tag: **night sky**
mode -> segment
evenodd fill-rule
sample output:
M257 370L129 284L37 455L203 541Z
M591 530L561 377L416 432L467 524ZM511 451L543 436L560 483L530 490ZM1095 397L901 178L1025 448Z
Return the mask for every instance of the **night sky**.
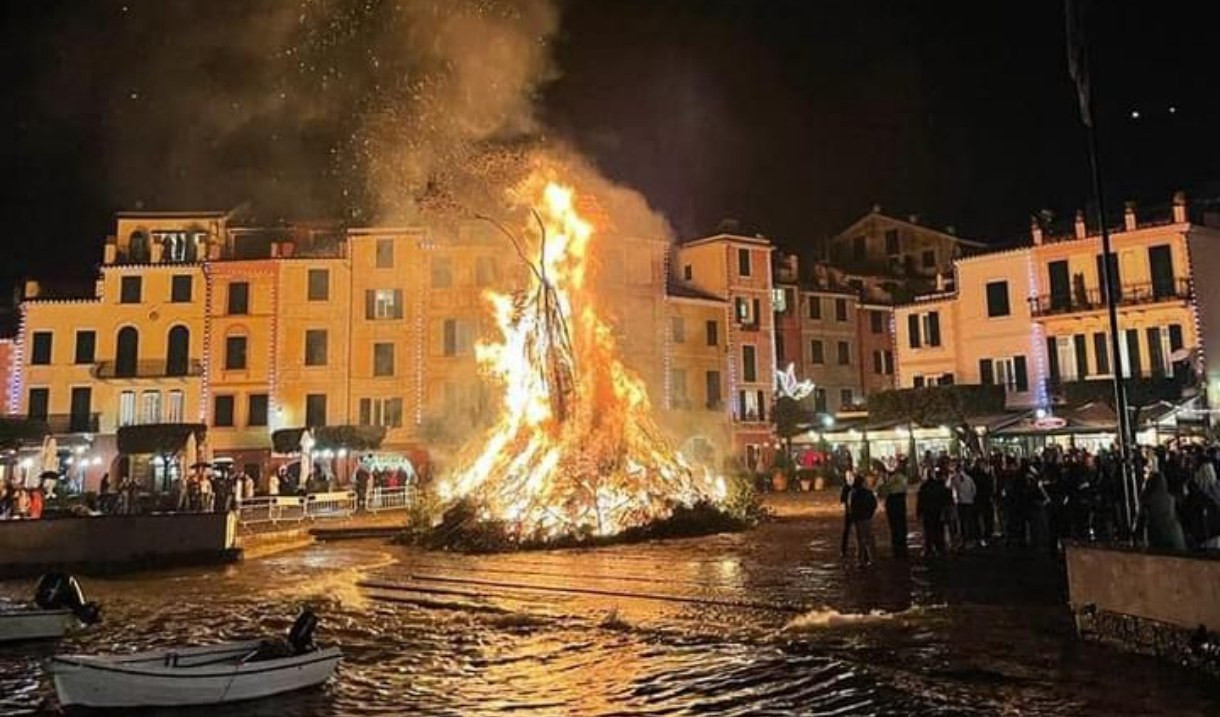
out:
M595 160L611 178L640 190L687 237L712 230L726 217L792 246L832 234L878 203L897 216L918 213L927 222L994 243L1012 240L1026 230L1030 212L1046 207L1068 217L1089 192L1084 136L1065 64L1062 3L1049 0L1014 3L815 2L788 0L572 0L561 3L547 78L533 93L540 133L571 142ZM266 218L361 217L359 117L392 97L413 62L375 16L376 0L193 0L28 0L3 3L3 79L8 98L0 112L8 190L2 195L6 225L0 280L7 287L16 277L89 278L115 211L126 209L226 209L246 201ZM1110 198L1163 204L1178 187L1198 196L1220 196L1220 92L1216 91L1217 56L1210 40L1219 12L1189 10L1189 4L1132 1L1097 3L1094 56L1099 125ZM329 3L325 22L306 26Z

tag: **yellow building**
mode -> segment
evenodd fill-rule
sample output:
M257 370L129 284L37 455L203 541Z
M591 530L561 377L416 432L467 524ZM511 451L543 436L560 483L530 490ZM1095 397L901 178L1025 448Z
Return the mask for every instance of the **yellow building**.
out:
M956 383L1004 385L1009 407L1049 407L1107 397L1115 366L1106 307L1100 235L1088 229L1082 215L1078 214L1071 234L1054 235L1035 222L1030 246L957 259L953 290L926 295L894 309L899 387ZM1171 398L1190 386L1195 366L1208 366L1207 342L1201 334L1200 287L1207 285L1199 271L1220 243L1220 231L1188 222L1185 200L1179 194L1168 215L1140 223L1133 205L1128 205L1122 227L1111 232L1120 340L1119 353L1126 377L1142 382L1156 394Z
M487 291L511 292L527 285L527 269L494 228L478 222L447 229L416 227L341 228L323 225L270 229L243 226L221 212L119 214L116 235L107 240L95 294L84 298L41 296L35 283L27 290L10 370L8 410L46 420L63 443L79 443L90 466L86 485L93 489L116 455L115 433L123 425L169 423L207 425L206 454L261 477L271 466L270 436L278 429L343 425L385 427L384 451L426 451L441 462L496 415L495 392L476 365L475 342L496 337ZM598 244L590 279L607 300L602 308L620 343L625 363L645 379L662 424L688 452L722 458L767 442L773 381L769 242L741 237L714 237L679 249L687 265L697 265L699 279L671 283L667 241L615 236ZM162 489L176 471L144 455L130 465L130 474Z

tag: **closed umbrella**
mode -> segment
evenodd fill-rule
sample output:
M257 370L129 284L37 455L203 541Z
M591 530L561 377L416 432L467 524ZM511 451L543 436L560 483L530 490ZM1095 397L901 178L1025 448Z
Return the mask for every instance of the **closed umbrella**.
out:
M195 435L192 431L188 436L184 447L181 465L182 469L183 477L185 477L186 471L189 468L193 469L198 462L198 443Z
M48 435L44 439L41 450L40 461L40 474L49 473L59 474L59 463L57 441L53 436Z
M312 452L315 442L311 430L307 429L302 432L300 441L301 463L300 486L306 486L312 473Z

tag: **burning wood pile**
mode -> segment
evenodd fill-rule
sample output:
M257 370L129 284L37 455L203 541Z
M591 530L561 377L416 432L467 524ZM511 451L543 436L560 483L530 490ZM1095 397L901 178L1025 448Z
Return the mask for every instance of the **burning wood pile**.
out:
M495 524L515 545L604 538L666 520L685 507L719 504L726 497L726 481L703 468L688 465L665 438L653 418L646 385L621 361L611 328L599 314L596 293L587 285L589 251L595 228L578 213L573 192L542 171L534 171L512 195L529 219L518 233L496 222L530 270L530 288L517 294L488 293L501 340L476 346L480 365L503 389L500 413L489 433L460 457L458 465L439 485L440 497L447 502L462 502L462 515L451 512L445 523L449 530L475 529L474 523Z

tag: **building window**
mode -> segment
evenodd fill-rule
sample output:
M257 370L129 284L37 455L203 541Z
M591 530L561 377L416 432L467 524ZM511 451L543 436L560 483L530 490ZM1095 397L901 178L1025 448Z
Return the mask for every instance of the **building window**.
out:
M1026 359L1023 355L996 359L981 359L979 363L980 369L980 383L984 385L1001 385L1009 392L1028 392L1028 378L1026 364Z
M743 372L743 380L746 382L754 382L758 381L757 374L756 347L752 345L742 345Z
M184 391L177 389L167 391L165 420L169 423L183 423L185 412Z
M945 373L941 375L941 376L937 385L944 386L950 386L955 384L955 378L953 373Z
M233 395L217 395L214 397L213 420L213 426L220 427L231 427L235 426L234 413L235 399Z
M498 280L498 270L496 262L493 258L482 256L476 258L475 269L475 278L477 286L484 287L494 285Z
M92 400L92 389L88 387L72 387L70 396L69 432L87 432L91 430L96 430L96 426L91 426Z
M713 320L708 320L705 325L706 343L709 346L718 346L719 340L718 342L719 325L717 321Z
M853 390L849 388L840 389L840 408L843 409L854 405L854 401Z
M248 314L249 309L248 305L249 291L249 286L248 282L232 282L228 285L227 302L227 314L232 315L243 315Z
M738 251L738 272L740 276L745 277L751 276L751 254L749 249L739 248Z
M431 261L430 270L431 288L449 288L453 285L452 266L452 261L446 257L437 257L433 256Z
M915 375L913 378L913 386L916 388L922 388L926 386L925 378L921 375Z
M867 241L864 235L853 237L852 244L852 249L853 259L857 262L861 262L865 260L867 256Z
M141 394L140 423L147 424L160 423L162 419L161 406L161 395L160 391L152 390L146 390Z
M1008 286L1008 281L995 281L986 283L986 294L988 317L1002 317L1010 315L1010 308Z
M880 334L885 333L885 315L883 311L877 310L869 310L870 322L870 329L873 334Z
M306 416L305 421L306 427L315 427L327 425L327 394L306 394Z
M892 351L888 350L882 351L885 369L884 373L887 375L894 375L894 364Z
M30 388L28 394L28 404L27 417L32 420L45 421L49 414L49 388L41 387Z
M142 290L142 277L138 276L122 276L120 283L120 303L129 304L137 304L141 302Z
M131 425L135 423L135 391L121 391L119 398L118 421L119 426Z
M911 348L918 348L922 345L933 347L940 346L939 312L934 311L925 313L908 315L908 324L909 342Z
M177 325L169 331L167 343L166 366L166 376L186 376L189 371L189 346L190 340L189 331L185 326Z
M403 319L403 293L401 289L371 289L365 291L365 312L367 320L388 319Z
M890 229L885 231L884 237L886 254L891 257L900 254L899 233L897 229Z
M693 268L691 264L687 264L683 266L683 277L685 281L693 281Z
M132 377L136 375L138 364L138 332L134 327L128 326L119 330L116 341L115 377Z
M922 252L922 264L923 268L932 268L936 267L936 258L934 250L926 250Z
M676 409L689 409L690 405L689 396L687 388L687 375L684 369L673 368L670 372L670 398L671 408Z
M269 406L269 398L268 394L258 393L248 395L247 426L264 426L268 425Z
M713 370L705 372L705 383L706 407L710 410L719 410L722 406L721 379L721 375L719 371Z
M673 343L685 343L685 323L683 317L679 316L671 317L671 335Z
M820 320L822 317L822 305L821 298L817 296L810 296L808 299L808 318L814 320Z
M389 377L394 375L395 369L395 347L393 343L375 343L373 347L374 351L373 362L373 375L376 377Z
M1108 334L1104 332L1098 332L1093 334L1094 351L1096 370L1096 374L1101 375L1109 375L1111 371L1109 363L1109 355Z
M384 238L376 240L376 268L392 268L394 264L394 244L392 238Z
M810 341L810 362L814 364L824 364L825 362L823 341L819 339L815 339Z
M174 275L171 280L171 302L176 303L189 303L192 299L192 275Z
M473 333L471 325L467 322L456 319L445 319L443 323L443 338L442 355L448 357L467 355L471 350L473 342Z
M776 333L774 338L775 342L775 350L776 364L777 366L785 364L786 350L783 334Z
M329 269L308 269L308 278L307 299L310 301L327 301L329 298Z
M305 338L305 366L325 366L327 363L327 354L328 332L324 329L311 329L306 331Z
M96 332L92 330L79 330L76 332L75 355L74 360L76 364L89 364L95 362L96 346Z
M817 387L814 391L814 411L820 413L825 413L827 410L827 394L825 388Z
M838 322L845 322L848 320L847 307L847 300L843 298L836 298L834 303L835 309L835 320Z
M1056 360L1061 379L1065 381L1074 381L1080 378L1077 374L1076 370L1077 364L1076 359L1074 342L1070 336L1064 337L1056 337Z
M247 367L247 336L228 336L226 339L224 369L229 370L245 370Z
M884 372L884 364L881 350L875 350L872 352L873 368L873 373L881 376Z
M765 421L765 411L763 406L762 391L750 390L743 390L739 392L739 419L746 421Z
M46 331L35 331L32 335L32 344L30 358L30 365L47 365L51 363L52 359L52 342L53 336L52 332Z
M396 428L402 425L403 402L401 398L361 398L359 408L359 419L361 425L383 426L389 428Z
M849 343L845 341L839 341L837 345L837 360L839 365L850 365L850 350Z

